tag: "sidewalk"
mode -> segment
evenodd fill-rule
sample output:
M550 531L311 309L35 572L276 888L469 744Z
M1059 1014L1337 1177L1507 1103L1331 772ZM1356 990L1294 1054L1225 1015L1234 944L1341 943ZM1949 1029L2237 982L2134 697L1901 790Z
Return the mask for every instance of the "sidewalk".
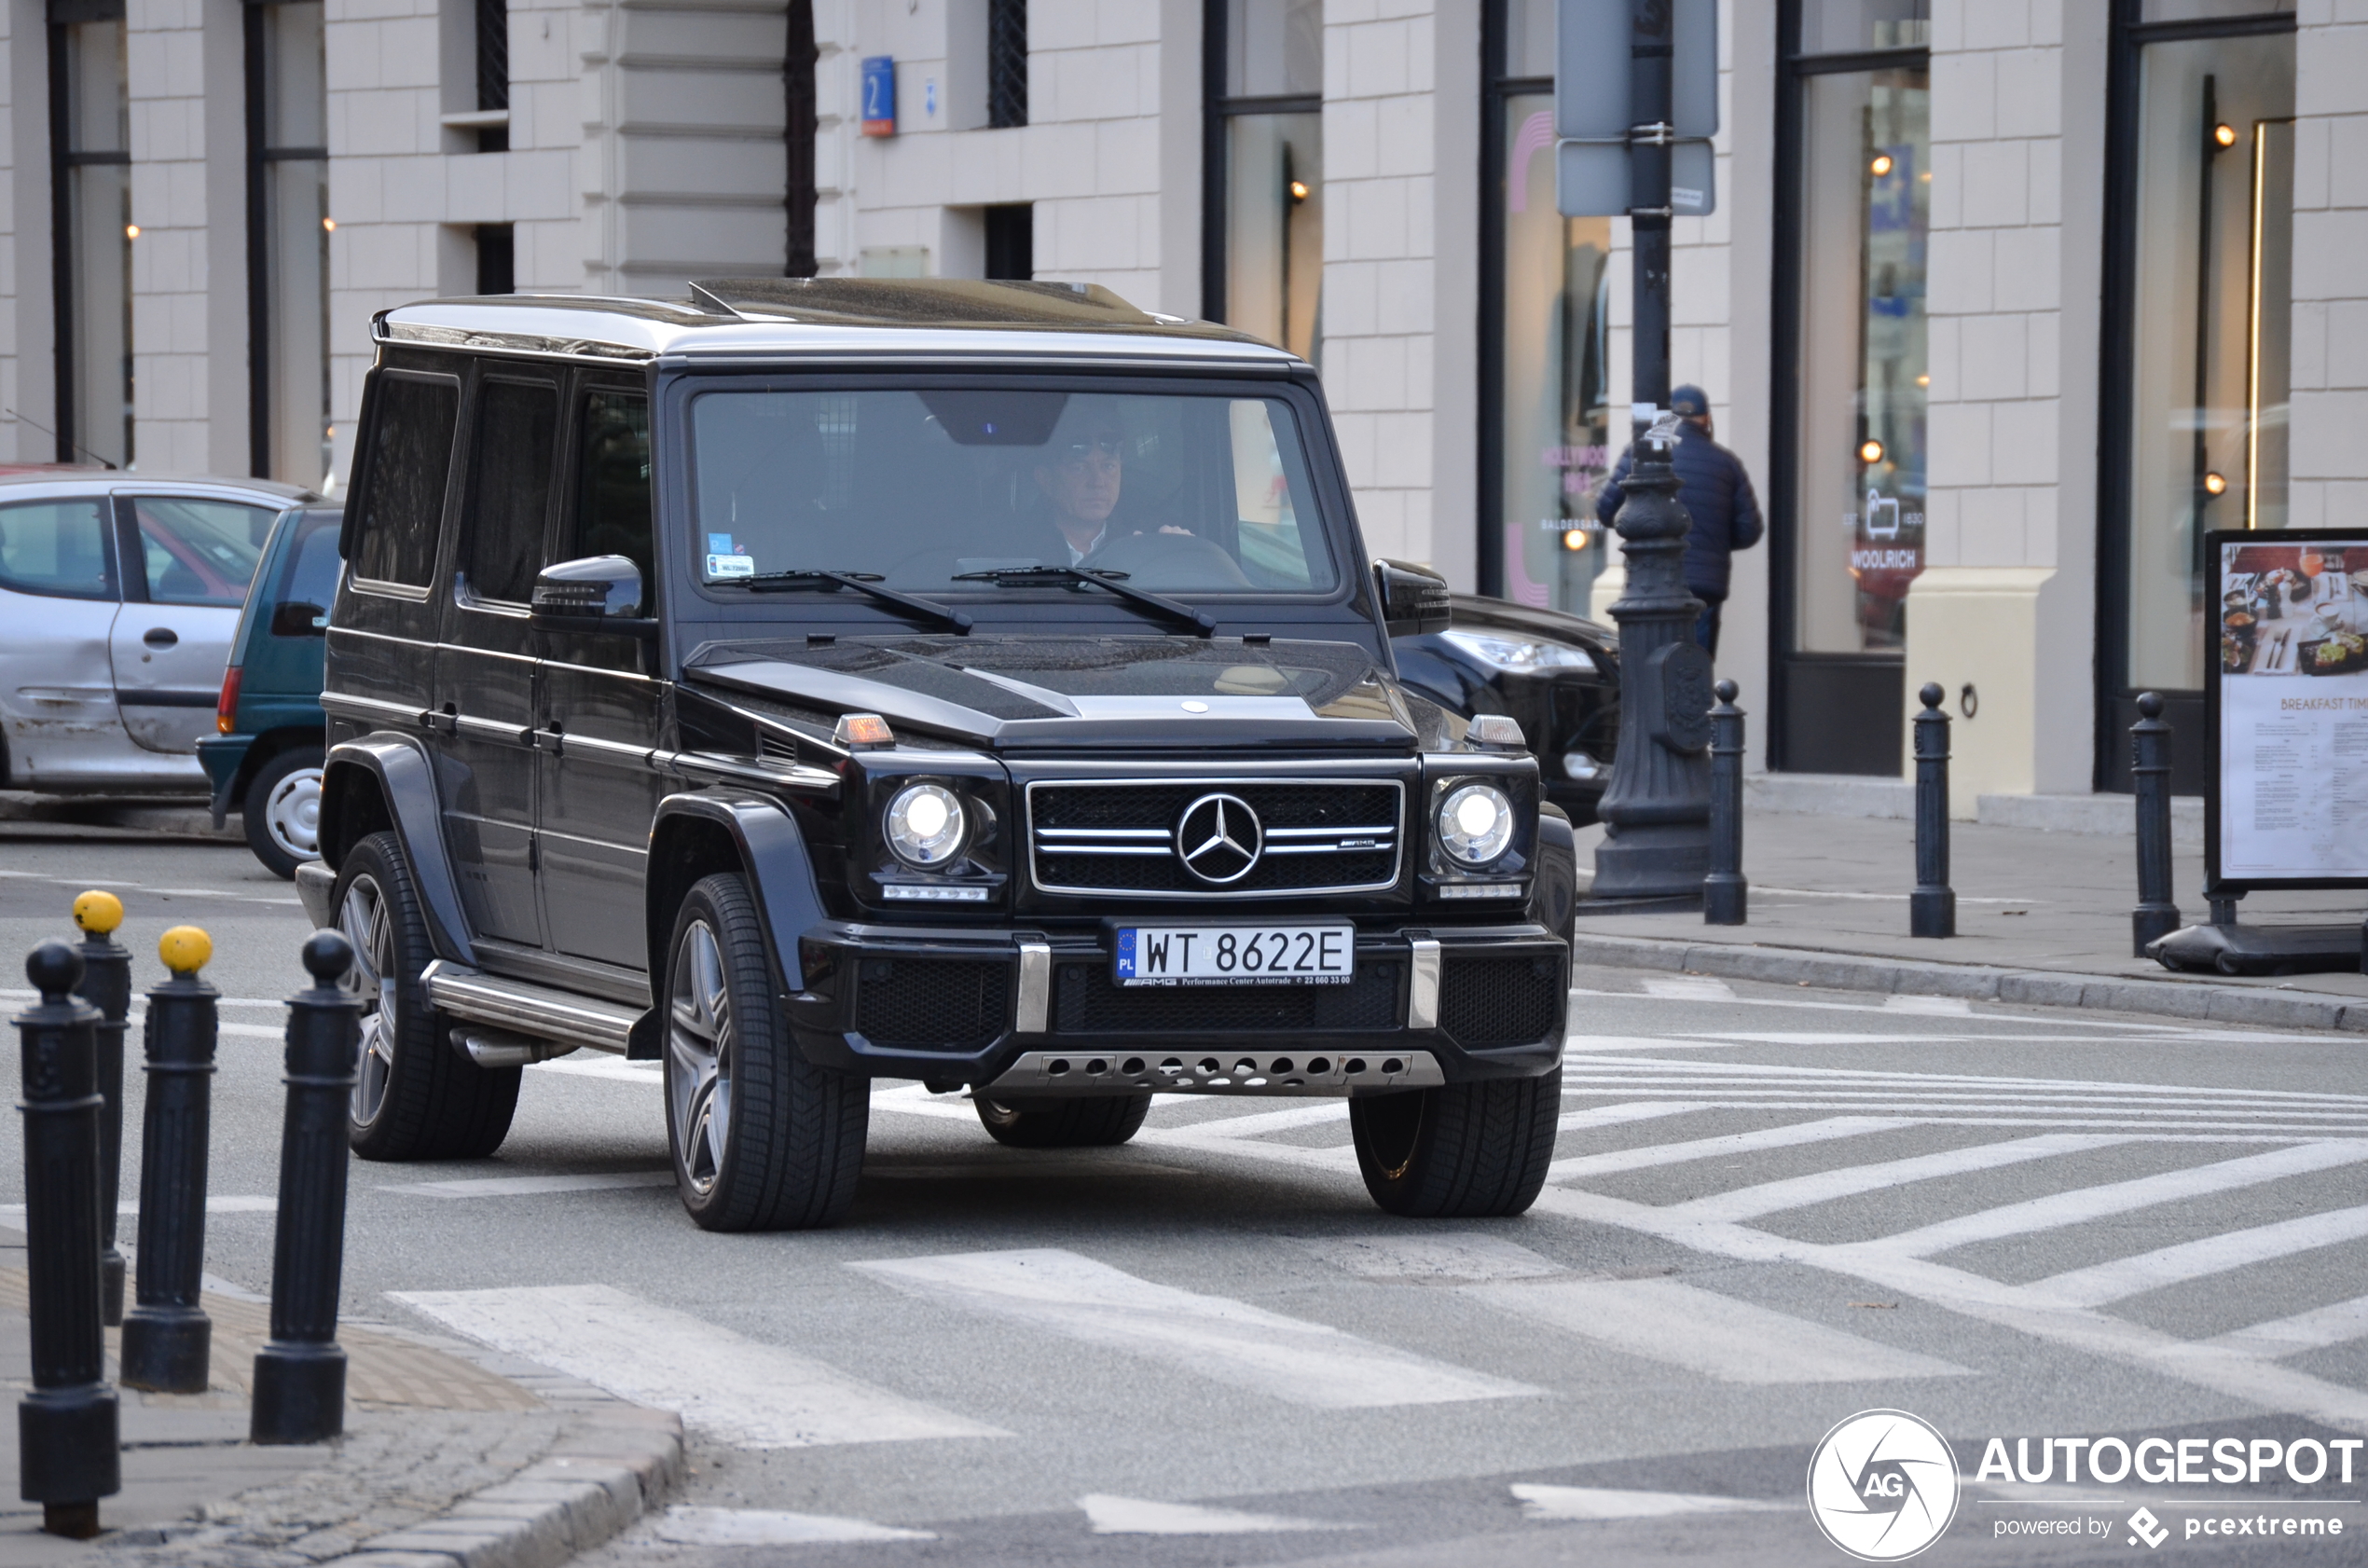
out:
M1879 818L1808 816L1754 809L1746 814L1744 869L1751 885L1747 926L1706 927L1699 914L1590 915L1581 902L1576 962L1677 970L1822 986L2092 1007L2247 1025L2368 1031L2368 975L2323 974L2265 978L2180 975L2130 953L2130 915L2137 897L2133 837L1954 822L1951 879L1958 897L1958 938L1924 941L1907 936L1908 895L1914 885L1913 823ZM2361 921L2368 891L2255 893L2238 905L2245 924L2330 924ZM2201 847L2182 842L2174 850L2174 886L2185 923L2205 919ZM1580 832L1581 884L1588 882L1600 827Z
M123 1490L100 1505L104 1535L84 1544L42 1534L40 1506L16 1500L16 1422L0 1417L0 1568L86 1563L90 1568L287 1568L324 1562L352 1568L545 1568L612 1536L657 1503L681 1472L680 1422L546 1370L452 1341L381 1324L342 1324L339 1337L349 1357L347 1435L326 1446L259 1448L250 1445L247 1394L254 1355L268 1334L268 1302L208 1291L201 1301L213 1322L213 1387L206 1395L165 1396L120 1389ZM11 1400L29 1382L23 1236L0 1231L0 1373ZM120 1331L106 1330L110 1377Z

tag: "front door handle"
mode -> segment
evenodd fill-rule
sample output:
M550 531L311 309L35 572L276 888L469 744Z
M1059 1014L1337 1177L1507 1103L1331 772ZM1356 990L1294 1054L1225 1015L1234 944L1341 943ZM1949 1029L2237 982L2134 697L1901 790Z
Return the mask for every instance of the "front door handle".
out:
M178 643L177 633L167 627L153 627L145 633L142 641L151 648L160 650L172 648Z

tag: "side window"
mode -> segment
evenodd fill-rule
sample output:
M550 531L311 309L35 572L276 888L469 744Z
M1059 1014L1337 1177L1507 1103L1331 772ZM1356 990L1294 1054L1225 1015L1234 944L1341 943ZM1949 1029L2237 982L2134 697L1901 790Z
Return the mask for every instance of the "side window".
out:
M145 593L152 603L238 608L244 603L274 514L268 509L199 499L145 496L132 498Z
M308 602L327 609L335 596L341 561L338 556L338 518L333 514L310 514L304 518L281 598L284 601Z
M23 502L0 506L0 585L22 593L49 597L103 599L116 597L106 549L108 502L100 499Z
M371 444L365 493L354 499L360 522L351 575L358 579L425 588L432 580L458 418L459 386L457 378L380 371L373 427L363 438Z
M461 564L471 591L479 598L522 603L529 598L535 571L540 562L556 452L558 394L552 384L488 379L479 384Z
M595 389L585 394L581 430L576 511L571 557L620 554L634 561L642 575L645 595L654 603L650 416L647 395L640 392Z

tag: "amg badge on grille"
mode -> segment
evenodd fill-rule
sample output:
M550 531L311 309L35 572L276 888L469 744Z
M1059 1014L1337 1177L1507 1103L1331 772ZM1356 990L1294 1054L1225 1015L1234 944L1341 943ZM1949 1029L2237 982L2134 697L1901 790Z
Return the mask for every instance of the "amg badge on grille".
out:
M1263 833L1260 818L1246 802L1231 793L1214 792L1192 801L1178 817L1175 832L1176 850L1184 866L1197 878L1213 886L1239 881L1256 866L1261 853Z

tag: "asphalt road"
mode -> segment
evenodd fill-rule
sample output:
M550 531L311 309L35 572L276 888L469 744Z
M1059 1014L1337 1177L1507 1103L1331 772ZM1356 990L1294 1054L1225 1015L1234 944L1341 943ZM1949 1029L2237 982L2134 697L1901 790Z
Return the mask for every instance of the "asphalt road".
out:
M514 1133L497 1159L468 1164L355 1167L345 1278L348 1314L464 1335L686 1415L695 1468L676 1507L585 1560L592 1564L1266 1563L1839 1562L1804 1492L1820 1438L1862 1410L1910 1411L1945 1437L1962 1482L1918 1462L1897 1417L1838 1436L1838 1531L1890 1529L1880 1551L1953 1520L1921 1561L2069 1562L2204 1552L2227 1562L2358 1562L2368 1516L2368 1077L2358 1038L2169 1026L2159 1022L1591 970L1578 975L1556 1179L1523 1219L1445 1226L1388 1219L1363 1194L1337 1103L1164 1098L1122 1150L1029 1155L993 1145L961 1100L888 1084L875 1094L866 1182L851 1220L828 1233L732 1238L697 1231L670 1191L654 1067L579 1054L530 1070ZM207 1269L237 1287L268 1289L279 1108L278 999L300 984L301 907L240 847L19 837L0 839L0 946L63 933L73 891L103 884L123 895L142 986L161 978L154 939L170 923L205 926L224 1001ZM2141 1457L2118 1481L2066 1462L2121 1447ZM0 1150L0 1203L21 1201L14 1119Z

